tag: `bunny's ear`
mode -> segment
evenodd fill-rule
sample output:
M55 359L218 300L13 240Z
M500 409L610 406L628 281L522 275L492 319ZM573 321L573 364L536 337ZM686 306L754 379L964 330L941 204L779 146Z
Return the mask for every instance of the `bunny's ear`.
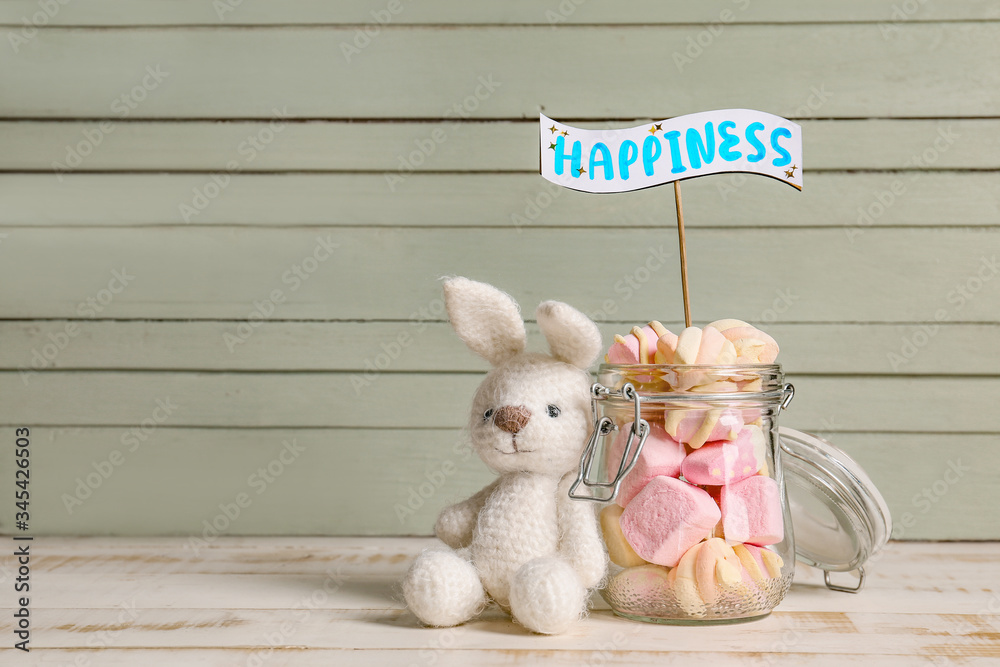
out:
M446 279L444 286L445 302L451 323L458 335L472 351L484 358L494 366L525 350L526 334L517 303L507 294L490 285L460 277Z
M549 344L551 352L555 358L586 370L593 362L601 350L602 344L601 336L596 324L585 315L567 304L555 301L547 301L540 304L536 312L536 319Z

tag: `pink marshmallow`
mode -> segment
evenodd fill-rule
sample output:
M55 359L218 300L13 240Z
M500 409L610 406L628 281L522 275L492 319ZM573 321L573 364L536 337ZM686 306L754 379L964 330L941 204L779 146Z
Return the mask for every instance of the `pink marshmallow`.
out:
M779 352L779 347L772 337L756 328L748 325L731 327L722 331L723 336L734 344L737 354L737 364L769 364L774 362Z
M719 357L727 340L723 334L715 329L710 327L705 327L702 331L700 344L694 364L710 364L717 363Z
M738 392L758 392L762 391L762 382L760 378L753 380L749 380L737 381ZM749 424L754 422L761 418L762 412L760 408L745 408L743 411L743 419L745 424Z
M751 429L743 428L736 440L710 442L688 455L683 462L681 471L685 479L693 484L719 486L738 482L756 474L763 464L757 457Z
M634 467L622 481L616 501L620 506L625 507L644 486L656 476L678 477L685 454L684 446L672 439L659 425L651 424L650 431ZM622 427L621 431L609 450L607 464L609 481L616 477L631 426L630 422Z
M655 362L658 364L667 364L673 362L678 340L678 336L669 331L665 331L657 341L656 346L657 350L655 356Z
M649 562L674 568L687 550L708 536L720 519L720 510L709 494L702 489L671 477L658 476L652 479L632 500L625 509L620 519L621 528L625 538L639 557Z
M761 575L761 578L779 578L781 575L781 570L784 564L782 558L774 552L762 547L758 547L750 544L743 544L742 547L746 549L756 564Z
M614 364L627 364L654 363L658 336L653 327L647 326L642 328L634 327L633 332L625 336L615 336L615 343L611 345L606 356L606 362ZM634 332L636 328L640 330L645 343L646 359L642 360L642 346L638 337Z
M782 504L778 484L772 478L762 475L755 475L733 484L722 487L720 497L724 536L729 543L740 542L761 546L777 543L783 539L783 527Z

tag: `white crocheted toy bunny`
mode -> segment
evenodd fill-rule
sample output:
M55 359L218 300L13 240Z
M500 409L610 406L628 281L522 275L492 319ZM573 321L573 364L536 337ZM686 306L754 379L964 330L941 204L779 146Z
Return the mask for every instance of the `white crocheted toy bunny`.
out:
M585 613L590 588L597 586L605 575L607 559L591 504L569 499L568 489L575 476L591 422L590 395L591 378L586 371L601 350L601 338L595 323L567 304L547 300L535 311L538 323L549 344L552 355L525 353L525 330L516 301L495 287L463 278L451 278L444 283L445 300L452 325L467 346L494 366L475 393L469 427L473 448L499 478L467 500L444 509L436 522L435 533L447 546L424 551L410 568L402 585L407 606L425 625L452 626L469 620L483 609L489 597L531 631L548 634L563 632Z

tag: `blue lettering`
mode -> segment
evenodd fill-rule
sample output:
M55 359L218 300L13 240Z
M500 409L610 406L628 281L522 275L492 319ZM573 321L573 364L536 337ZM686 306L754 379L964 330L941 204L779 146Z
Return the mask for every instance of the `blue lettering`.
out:
M565 154L565 137L559 136L556 141L554 164L555 172L558 176L563 174L565 167L564 163L567 159L571 159L571 168L575 178L580 175L578 171L582 161L582 149L580 141L574 141L571 157Z
M643 165L646 176L653 176L653 163L661 156L662 148L659 139L654 135L645 138L643 145Z
M719 147L719 154L725 161L734 161L742 157L742 153L737 150L732 150L740 141L738 136L729 133L730 130L736 127L734 121L725 121L719 124L719 133L722 138L722 142Z
M706 164L710 164L714 160L715 152L715 137L713 124L709 121L705 126L705 143L702 142L702 137L696 129L690 127L686 132L686 142L689 161L693 169L697 169L701 167L701 159L704 159Z
M679 131L671 131L664 133L664 137L668 140L671 156L672 165L671 173L676 174L682 173L687 170L682 161L679 140L680 135Z
M757 132L764 129L764 125L759 122L755 122L748 125L744 136L756 150L756 153L747 157L748 162L753 163L759 162L765 155L765 149L764 145L756 135Z
M629 166L634 163L638 156L638 148L634 141L628 140L624 140L619 149L619 171L622 180L628 180L629 176Z
M612 159L610 152L607 146L601 142L597 142L592 148L590 155L589 166L589 176L592 181L595 177L595 170L597 166L603 166L604 170L604 177L607 182L614 179ZM601 155L601 159L596 162L595 157L600 150Z
M779 137L791 138L792 134L790 130L786 128L776 128L771 134L771 146L778 152L781 157L775 158L772 162L773 166L780 167L785 166L791 163L791 155L787 150L778 143Z

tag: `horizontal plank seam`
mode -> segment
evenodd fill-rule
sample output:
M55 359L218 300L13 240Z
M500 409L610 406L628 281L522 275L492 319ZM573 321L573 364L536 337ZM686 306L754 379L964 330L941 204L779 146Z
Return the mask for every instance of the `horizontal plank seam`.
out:
M596 231L605 228L601 225L534 225L518 228L511 224L491 225L401 225L392 223L378 224L332 224L328 223L284 225L276 223L250 224L236 224L228 222L188 224L169 223L91 224L9 224L0 222L0 229L33 231L106 229L113 230L174 229L203 229L282 230L286 231L319 229L334 230L348 230L369 229L407 231L430 230L502 230L523 233L527 230L566 231ZM856 223L823 225L792 225L778 226L690 224L686 231L695 236L700 231L744 231L783 232L799 230L814 230L861 229ZM959 222L949 225L934 224L922 225L865 225L865 230L935 230L951 232L1000 229L1000 220L996 223L970 224ZM614 225L616 231L644 231L665 229L664 225L651 223L647 225Z
M703 26L720 21L650 22L567 22L557 26L549 22L480 22L458 23L436 22L394 22L390 24L379 24L374 21L364 22L246 22L221 20L213 23L194 22L186 23L156 23L152 22L123 24L95 23L68 23L37 26L38 31L124 31L128 30L241 29L257 30L278 29L360 29L376 26L381 30L395 31L410 30L507 29L533 28L565 30L601 28L606 29L640 29L656 27L680 27ZM976 25L1000 23L996 18L963 18L959 19L907 17L904 22L888 16L883 19L851 19L796 21L768 21L736 20L727 24L733 27L747 26L758 27L806 26L813 27L875 25L890 24L899 29L918 24L965 24ZM0 23L0 28L22 28L24 24L14 23Z
M118 124L162 124L173 123L182 124L201 123L213 125L231 123L270 123L274 121L274 116L228 116L222 117L200 116L153 116L131 115L125 118L117 116L8 116L0 112L0 125L7 123L89 123L106 121ZM442 124L467 126L491 124L504 125L534 125L538 123L538 118L525 116L475 117L465 119L437 116L399 117L388 116L382 117L293 116L281 119L284 124L324 123L337 124ZM787 116L789 120L811 122L856 122L879 121L890 122L903 121L948 121L963 122L967 121L1000 120L1000 115L986 114L969 116L942 116L938 115L912 116ZM596 124L605 122L642 123L650 121L651 117L624 117L602 116L598 117L563 117L558 120L563 123L591 123Z
M257 224L208 223L194 224L161 223L112 225L72 224L7 224L0 222L0 229L40 231L63 230L111 229L116 230L171 229L179 228L192 229L291 230L325 229L330 230L345 230L368 229L408 231L425 230L510 230L515 229L512 225L423 225L401 226L397 224L307 224L285 225L271 223ZM774 231L860 229L856 224L833 224L825 225L750 226L692 225L686 230L695 236L698 231ZM953 225L866 225L864 229L895 230L937 230L950 232L1000 229L1000 222L971 225L957 222ZM602 229L602 225L531 225L530 230L563 231L585 231ZM620 231L643 231L664 229L663 225L650 224L646 225L615 225L614 229ZM526 228L520 228L520 234Z
M43 169L16 169L0 168L0 175L43 175L55 178L61 173L63 180L78 175L110 175L114 176L129 175L155 175L159 176L180 175L202 175L206 177L225 172L225 168L199 168L195 169L161 168L137 169L133 168L78 170L69 173ZM822 168L806 169L805 174L835 174L860 175L883 174L971 174L1000 172L1000 165L985 167L957 167L904 170L893 168L878 169L870 168ZM251 176L339 175L361 175L382 176L399 173L394 168L378 169L324 168L309 169L292 168L282 169L243 170L236 174L231 174L236 178ZM467 169L463 170L428 170L409 172L406 176L451 176L474 175L478 176L501 175L538 175L538 171L522 169ZM386 185L386 195L392 194ZM53 183L54 188L62 185ZM592 193L597 194L616 194L612 193Z
M76 170L59 172L46 169L0 167L1 174L52 177L59 174L63 181L83 177L107 175L168 176L173 174L210 176L218 173L224 169L191 168L136 169L132 168ZM952 166L914 169L895 167L821 167L806 169L806 173L828 175L842 174L863 176L873 174L939 174L964 175L970 173L993 173L1000 171L1000 167L974 167ZM290 175L383 176L387 173L396 173L395 169L380 169L334 168L318 169L289 168L277 169L243 170L229 174L235 181L249 177L283 176ZM407 173L407 177L446 176L539 176L538 170L522 169L436 169L423 169ZM729 171L710 176L725 176Z
M0 317L0 323L74 322L153 323L211 323L238 324L247 319L205 318L101 318L27 317ZM910 320L906 321L773 321L768 326L906 326L935 325L946 327L981 326L1000 326L999 321L961 321ZM450 324L449 320L437 319L354 318L337 319L278 318L271 318L259 324L264 327L288 323L325 324ZM598 324L609 325L634 325L638 320L600 320ZM663 325L679 325L679 321L662 320ZM527 324L538 324L535 319L525 319Z

